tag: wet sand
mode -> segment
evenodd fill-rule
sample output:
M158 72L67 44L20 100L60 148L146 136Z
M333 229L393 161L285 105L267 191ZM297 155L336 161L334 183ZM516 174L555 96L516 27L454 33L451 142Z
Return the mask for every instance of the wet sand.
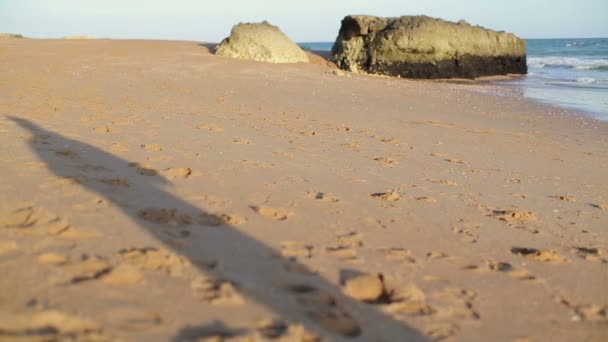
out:
M164 341L172 340L391 341L443 339L465 341L602 341L608 336L608 124L515 97L494 96L494 85L403 80L339 73L318 56L311 64L273 65L215 57L204 44L176 41L3 39L0 48L0 339L57 338Z

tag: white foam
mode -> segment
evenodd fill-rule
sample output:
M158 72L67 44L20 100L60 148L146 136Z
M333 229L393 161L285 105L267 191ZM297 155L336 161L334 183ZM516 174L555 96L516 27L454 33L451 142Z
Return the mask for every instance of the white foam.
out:
M604 70L608 69L608 59L587 59L572 57L561 57L549 56L547 57L532 57L528 58L528 66L531 68L572 68L582 70Z
M597 80L595 78L587 77L581 77L583 78L579 78L576 80L578 83L589 84L593 84L597 83Z

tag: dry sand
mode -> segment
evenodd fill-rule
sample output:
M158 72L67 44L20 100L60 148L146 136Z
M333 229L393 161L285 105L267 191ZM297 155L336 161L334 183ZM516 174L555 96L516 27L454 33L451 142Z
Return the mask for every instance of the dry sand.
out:
M192 42L85 40L1 40L0 53L0 341L33 338L126 341L238 340L325 341L409 341L445 338L462 341L606 341L608 330L608 125L514 97L497 97L493 85L450 84L339 74L322 62L305 65L273 65L217 58L206 47Z

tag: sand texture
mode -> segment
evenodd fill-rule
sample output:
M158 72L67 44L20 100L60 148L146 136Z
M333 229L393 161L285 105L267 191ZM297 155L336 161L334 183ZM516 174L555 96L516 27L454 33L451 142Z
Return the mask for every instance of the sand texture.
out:
M605 341L608 333L608 125L520 99L492 95L499 89L490 84L456 84L365 76L336 71L325 63L276 65L216 57L206 47L195 42L15 39L0 42L0 340L191 341L419 341L444 339L460 341Z

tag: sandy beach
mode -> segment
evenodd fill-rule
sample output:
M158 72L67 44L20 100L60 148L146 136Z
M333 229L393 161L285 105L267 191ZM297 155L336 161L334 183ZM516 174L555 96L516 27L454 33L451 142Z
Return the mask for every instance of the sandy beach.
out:
M469 341L606 341L608 335L608 124L514 96L495 96L500 87L490 84L461 84L357 75L339 71L317 55L307 64L277 65L216 57L207 45L189 41L0 39L0 340L159 341L410 341L440 340Z

